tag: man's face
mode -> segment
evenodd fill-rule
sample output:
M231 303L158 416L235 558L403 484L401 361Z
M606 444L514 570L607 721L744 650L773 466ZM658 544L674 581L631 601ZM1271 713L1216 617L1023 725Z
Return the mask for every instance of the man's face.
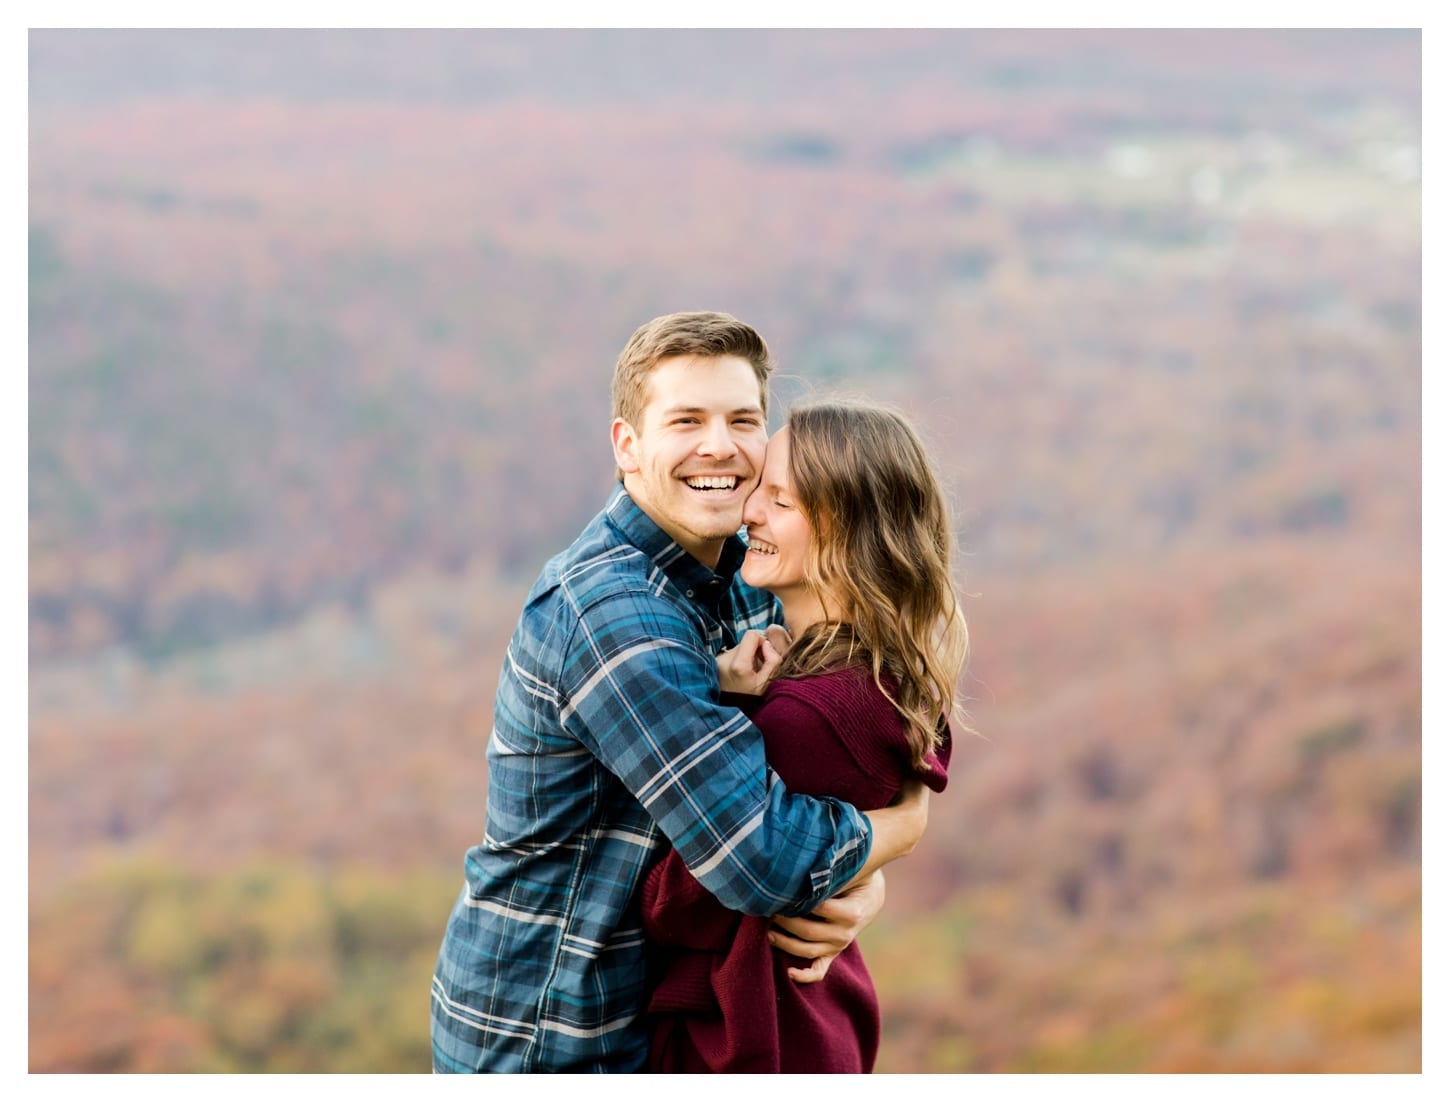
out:
M661 360L649 374L645 405L636 426L616 418L612 430L616 464L624 475L624 485L637 505L690 554L712 569L717 563L723 541L740 529L743 505L759 478L767 440L759 383L749 362L737 357L676 356Z

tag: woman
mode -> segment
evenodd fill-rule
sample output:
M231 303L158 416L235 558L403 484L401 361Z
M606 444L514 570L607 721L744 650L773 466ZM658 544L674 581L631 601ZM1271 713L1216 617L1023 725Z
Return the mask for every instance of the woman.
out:
M743 513L750 545L740 573L748 584L769 589L780 601L792 644L782 657L758 637L720 656L721 693L761 692L763 696L727 696L750 714L763 735L770 764L792 791L839 797L865 811L886 806L911 776L937 791L945 787L955 687L967 653L967 630L950 578L951 529L944 498L916 433L899 414L873 406L831 403L795 409L768 445L762 476ZM817 967L773 949L771 920L730 912L702 889L673 850L650 871L643 890L644 926L656 959L650 1006L651 1070L667 1072L870 1072L879 1038L879 1008L858 945Z

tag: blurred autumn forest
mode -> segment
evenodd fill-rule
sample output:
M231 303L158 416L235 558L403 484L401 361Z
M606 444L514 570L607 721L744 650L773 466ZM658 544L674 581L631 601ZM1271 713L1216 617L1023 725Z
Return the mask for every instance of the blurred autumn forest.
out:
M499 660L533 572L591 516L608 490L608 380L615 354L638 323L673 309L727 309L760 328L781 364L775 415L799 395L842 389L896 403L923 427L955 499L974 655L964 684L972 725L918 852L890 869L888 908L862 941L882 995L882 1071L1419 1071L1421 1062L1421 124L1419 32L775 32L31 31L29 41L29 1038L31 1071L427 1071L427 982L466 848L482 829L486 739Z

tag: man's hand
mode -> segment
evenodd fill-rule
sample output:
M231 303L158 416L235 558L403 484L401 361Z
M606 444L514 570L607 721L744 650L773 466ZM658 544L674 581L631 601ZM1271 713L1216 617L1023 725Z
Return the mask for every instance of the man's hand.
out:
M746 632L737 646L723 651L717 657L717 667L721 691L759 695L763 692L771 674L778 665L791 642L788 632L781 626L772 624L763 632L753 630Z
M878 870L874 874L856 886L822 904L812 915L795 917L778 916L773 920L776 927L767 934L773 947L812 961L806 968L787 968L787 975L797 983L815 983L824 978L833 962L879 914L885 902L885 875Z
M807 968L788 968L789 977L799 983L817 982L825 976L833 959L856 939L860 932L875 919L885 902L885 884L881 866L911 852L921 838L927 825L929 790L919 781L907 780L894 802L887 808L867 813L873 828L873 846L866 863L841 894L821 905L813 915L802 917L777 916L772 920L777 928L767 934L772 945L813 962Z

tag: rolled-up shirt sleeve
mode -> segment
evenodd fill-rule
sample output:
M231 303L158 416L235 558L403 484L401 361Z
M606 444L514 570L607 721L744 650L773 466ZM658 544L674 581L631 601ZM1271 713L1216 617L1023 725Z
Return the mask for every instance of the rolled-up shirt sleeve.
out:
M559 723L631 791L669 839L691 873L729 909L756 915L809 913L853 878L870 854L870 821L840 800L791 795L765 761L763 738L741 711L720 703L715 660L700 645L698 627L650 593L615 592L579 609L576 625L563 653Z

